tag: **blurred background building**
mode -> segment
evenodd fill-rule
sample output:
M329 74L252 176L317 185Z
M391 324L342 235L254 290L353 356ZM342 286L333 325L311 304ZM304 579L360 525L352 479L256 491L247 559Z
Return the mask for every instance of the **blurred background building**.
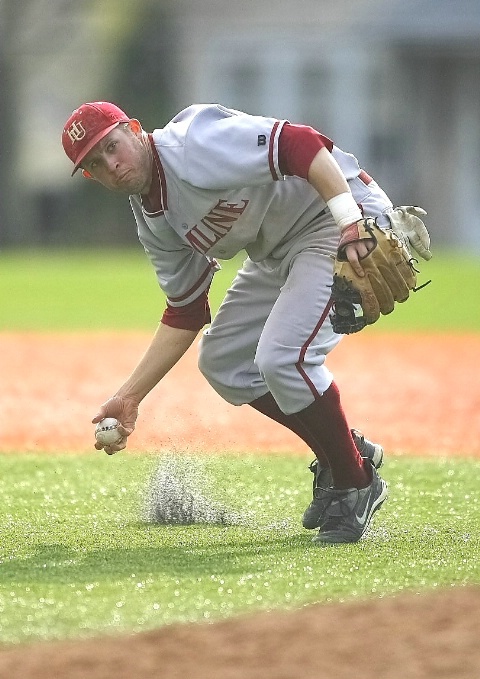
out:
M426 207L435 247L480 252L480 0L276 0L69 0L0 0L0 246L61 246L135 242L134 221L127 201L77 176L70 178L70 165L59 142L63 123L74 108L85 101L110 98L149 129L162 126L179 110L194 102L217 102L252 113L264 114L314 125L360 159L363 166L381 183L396 204L413 203Z

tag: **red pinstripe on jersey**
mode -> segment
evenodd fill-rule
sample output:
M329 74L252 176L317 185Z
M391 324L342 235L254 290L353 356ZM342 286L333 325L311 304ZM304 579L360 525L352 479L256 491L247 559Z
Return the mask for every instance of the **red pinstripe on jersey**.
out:
M282 177L276 172L275 168L273 156L274 150L274 144L277 131L279 125L279 121L274 123L270 136L268 156L269 166L270 171L273 179L278 180Z
M157 151L154 143L152 134L148 135L153 155L153 159L154 165L152 175L152 183L148 195L141 195L142 205L146 214L150 217L155 217L160 216L168 209L166 180L163 168Z
M202 274L193 286L182 295L177 297L170 297L169 301L174 303L183 301L189 297L193 294L200 288L202 284L209 275L212 269L218 267L216 260L213 260L208 263L208 265Z

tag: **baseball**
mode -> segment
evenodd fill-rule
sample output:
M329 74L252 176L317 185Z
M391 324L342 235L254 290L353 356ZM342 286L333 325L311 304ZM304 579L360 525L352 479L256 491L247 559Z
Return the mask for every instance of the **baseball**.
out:
M114 418L105 418L96 425L95 432L96 441L102 445L112 445L118 443L122 438L121 434L118 432L117 427L119 424L118 420Z

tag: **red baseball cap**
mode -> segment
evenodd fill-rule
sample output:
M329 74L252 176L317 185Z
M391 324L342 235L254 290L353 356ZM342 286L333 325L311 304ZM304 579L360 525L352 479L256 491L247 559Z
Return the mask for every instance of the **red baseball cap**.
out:
M76 172L84 158L98 142L119 124L130 120L126 113L112 103L99 101L99 102L85 103L74 111L65 124L62 135L62 144L66 154L74 164L72 175Z

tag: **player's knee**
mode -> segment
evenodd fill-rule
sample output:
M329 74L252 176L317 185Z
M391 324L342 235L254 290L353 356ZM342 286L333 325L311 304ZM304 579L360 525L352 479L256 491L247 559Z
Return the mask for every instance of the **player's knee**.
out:
M278 349L277 350L272 346L264 349L259 344L255 358L255 362L259 371L268 385L276 382L282 375L286 375L292 368L292 363L290 358L283 352Z
M216 391L220 391L222 386L227 384L230 369L231 359L223 351L215 351L213 347L213 343L205 342L203 337L199 344L198 359L198 366L201 373ZM221 349L217 344L217 349Z
M245 386L246 380L239 367L232 364L232 358L226 355L220 356L207 350L203 349L199 352L198 363L199 369L212 388L216 391L219 396L232 405L239 405L250 402L256 395L252 395Z
M215 363L214 358L212 354L208 349L205 343L202 341L199 345L198 362L198 366L200 371L207 380L210 381L210 377L214 371Z
M221 372L220 373L217 367L216 371L214 362L210 361L207 354L201 352L198 359L198 366L200 371L212 388L223 398L227 400L224 381Z

